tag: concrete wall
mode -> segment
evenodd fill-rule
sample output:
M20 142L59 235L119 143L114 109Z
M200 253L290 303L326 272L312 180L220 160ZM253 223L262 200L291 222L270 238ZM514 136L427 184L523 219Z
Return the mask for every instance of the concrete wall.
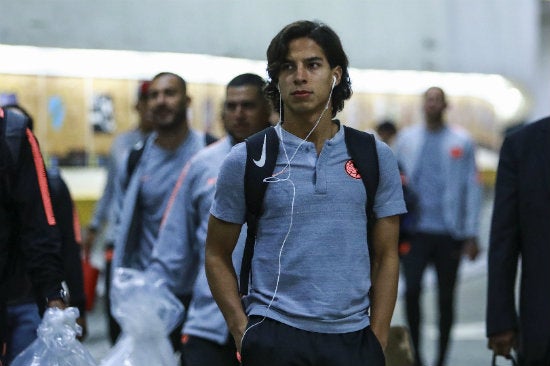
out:
M265 60L265 51L270 40L282 26L296 19L319 19L330 25L340 34L353 67L384 69L405 69L462 72L499 73L519 83L533 96L533 115L550 114L548 72L550 65L548 34L548 23L541 22L541 0L281 0L277 1L255 0L22 0L15 1L0 0L3 15L0 24L0 43L60 47L122 49L149 51L166 51L209 54Z

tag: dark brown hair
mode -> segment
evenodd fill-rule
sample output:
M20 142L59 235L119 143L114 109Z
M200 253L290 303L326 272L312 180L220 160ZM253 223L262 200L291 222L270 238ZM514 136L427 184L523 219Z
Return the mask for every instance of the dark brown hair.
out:
M351 82L348 71L348 59L337 34L329 26L317 21L310 21L302 20L290 24L283 28L272 40L267 50L267 56L269 81L266 90L266 94L273 104L276 109L279 113L279 92L278 88L279 76L281 65L285 62L289 51L288 46L291 41L298 38L306 37L311 39L317 43L323 50L331 68L340 66L342 70L342 75L340 83L334 87L332 95L332 118L339 111L343 109L345 100L349 99L352 95Z

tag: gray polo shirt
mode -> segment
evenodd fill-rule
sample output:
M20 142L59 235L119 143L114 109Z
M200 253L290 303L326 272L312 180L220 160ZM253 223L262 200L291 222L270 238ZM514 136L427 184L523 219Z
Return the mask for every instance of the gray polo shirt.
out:
M370 304L368 296L370 285L370 262L367 244L366 193L361 179L349 174L345 164L350 160L344 140L344 131L341 127L337 134L325 144L318 156L314 144L307 141L296 151L302 140L278 127L277 131L285 144L280 144L275 173L283 171L277 177L281 180L269 184L265 197L265 211L259 221L258 234L252 266L250 292L245 301L247 314L265 316L303 330L324 333L342 333L360 330L369 325L367 311ZM244 223L246 210L243 185L246 156L245 144L238 144L231 151L221 168L211 212L216 218L233 223ZM380 171L379 184L375 200L374 212L377 217L386 217L406 212L396 159L387 145L377 141ZM297 152L287 168L288 160Z

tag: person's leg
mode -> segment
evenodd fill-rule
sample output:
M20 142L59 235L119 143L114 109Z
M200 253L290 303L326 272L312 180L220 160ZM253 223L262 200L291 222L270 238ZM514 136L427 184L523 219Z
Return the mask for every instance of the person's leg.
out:
M112 268L111 265L114 248L113 244L107 244L105 248L105 312L107 315L107 324L108 328L109 338L111 345L115 344L121 332L121 327L113 316L111 312L111 295L110 297Z
M431 247L428 236L424 234L418 234L411 238L411 247L409 252L401 258L403 273L406 285L405 295L406 311L406 316L415 353L415 361L417 366L422 365L420 330L421 319L420 298L422 290L422 281L424 272L430 260L431 252Z
M212 366L239 366L239 363L236 357L236 348L232 339L222 345L206 339L193 336L184 336L183 338L182 353L185 366L201 366L205 365Z
M247 327L248 331L244 334L241 350L241 358L243 366L305 366L314 365L313 360L308 358L307 352L311 350L310 340L305 335L306 332L267 318L252 316L249 320Z
M369 326L362 330L348 333L332 334L308 333L311 340L312 348L308 351L311 355L312 362L307 365L324 366L339 366L358 365L381 366L385 366L385 357L381 345Z
M377 338L369 327L355 332L343 333L315 333L298 329L270 319L266 319L260 322L261 317L253 317L248 326L259 323L247 332L243 340L242 350L242 366L339 366L360 365L385 366L385 360L382 348Z
M189 309L190 304L192 295L177 295L178 300L180 301L183 306L184 311L184 315L181 321L175 327L169 335L170 342L174 351L175 352L179 352L180 358L180 366L186 366L184 354L182 344L183 337L182 332L187 315L187 309Z
M8 363L12 361L15 357L30 345L37 337L37 330L41 320L39 313L38 307L34 302L15 305L11 305L7 307L8 324L7 357Z
M173 329L171 333L167 334L171 345L174 352L179 352L180 354L180 358L181 364L182 366L186 366L184 362L183 364L182 342L182 336L183 322L181 322Z
M448 347L450 339L450 334L454 319L454 298L457 274L462 252L462 243L453 239L449 236L441 236L439 243L436 248L435 262L435 266L437 274L438 286L439 329L439 348L436 366L444 366Z

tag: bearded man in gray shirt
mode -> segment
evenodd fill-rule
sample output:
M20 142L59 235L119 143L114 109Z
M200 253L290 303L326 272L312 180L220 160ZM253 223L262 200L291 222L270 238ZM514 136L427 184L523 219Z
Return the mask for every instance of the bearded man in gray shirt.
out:
M157 75L152 79L148 92L148 104L155 130L146 141L141 156L130 177L120 174L121 182L128 182L115 235L115 244L112 268L123 267L144 270L151 261L151 254L159 232L163 215L168 204L170 195L179 177L179 173L191 157L205 146L205 134L189 128L186 112L191 98L187 95L186 82L179 75L165 72ZM172 337L173 345L179 349L179 330L175 330ZM186 307L189 302L191 293L178 295Z

